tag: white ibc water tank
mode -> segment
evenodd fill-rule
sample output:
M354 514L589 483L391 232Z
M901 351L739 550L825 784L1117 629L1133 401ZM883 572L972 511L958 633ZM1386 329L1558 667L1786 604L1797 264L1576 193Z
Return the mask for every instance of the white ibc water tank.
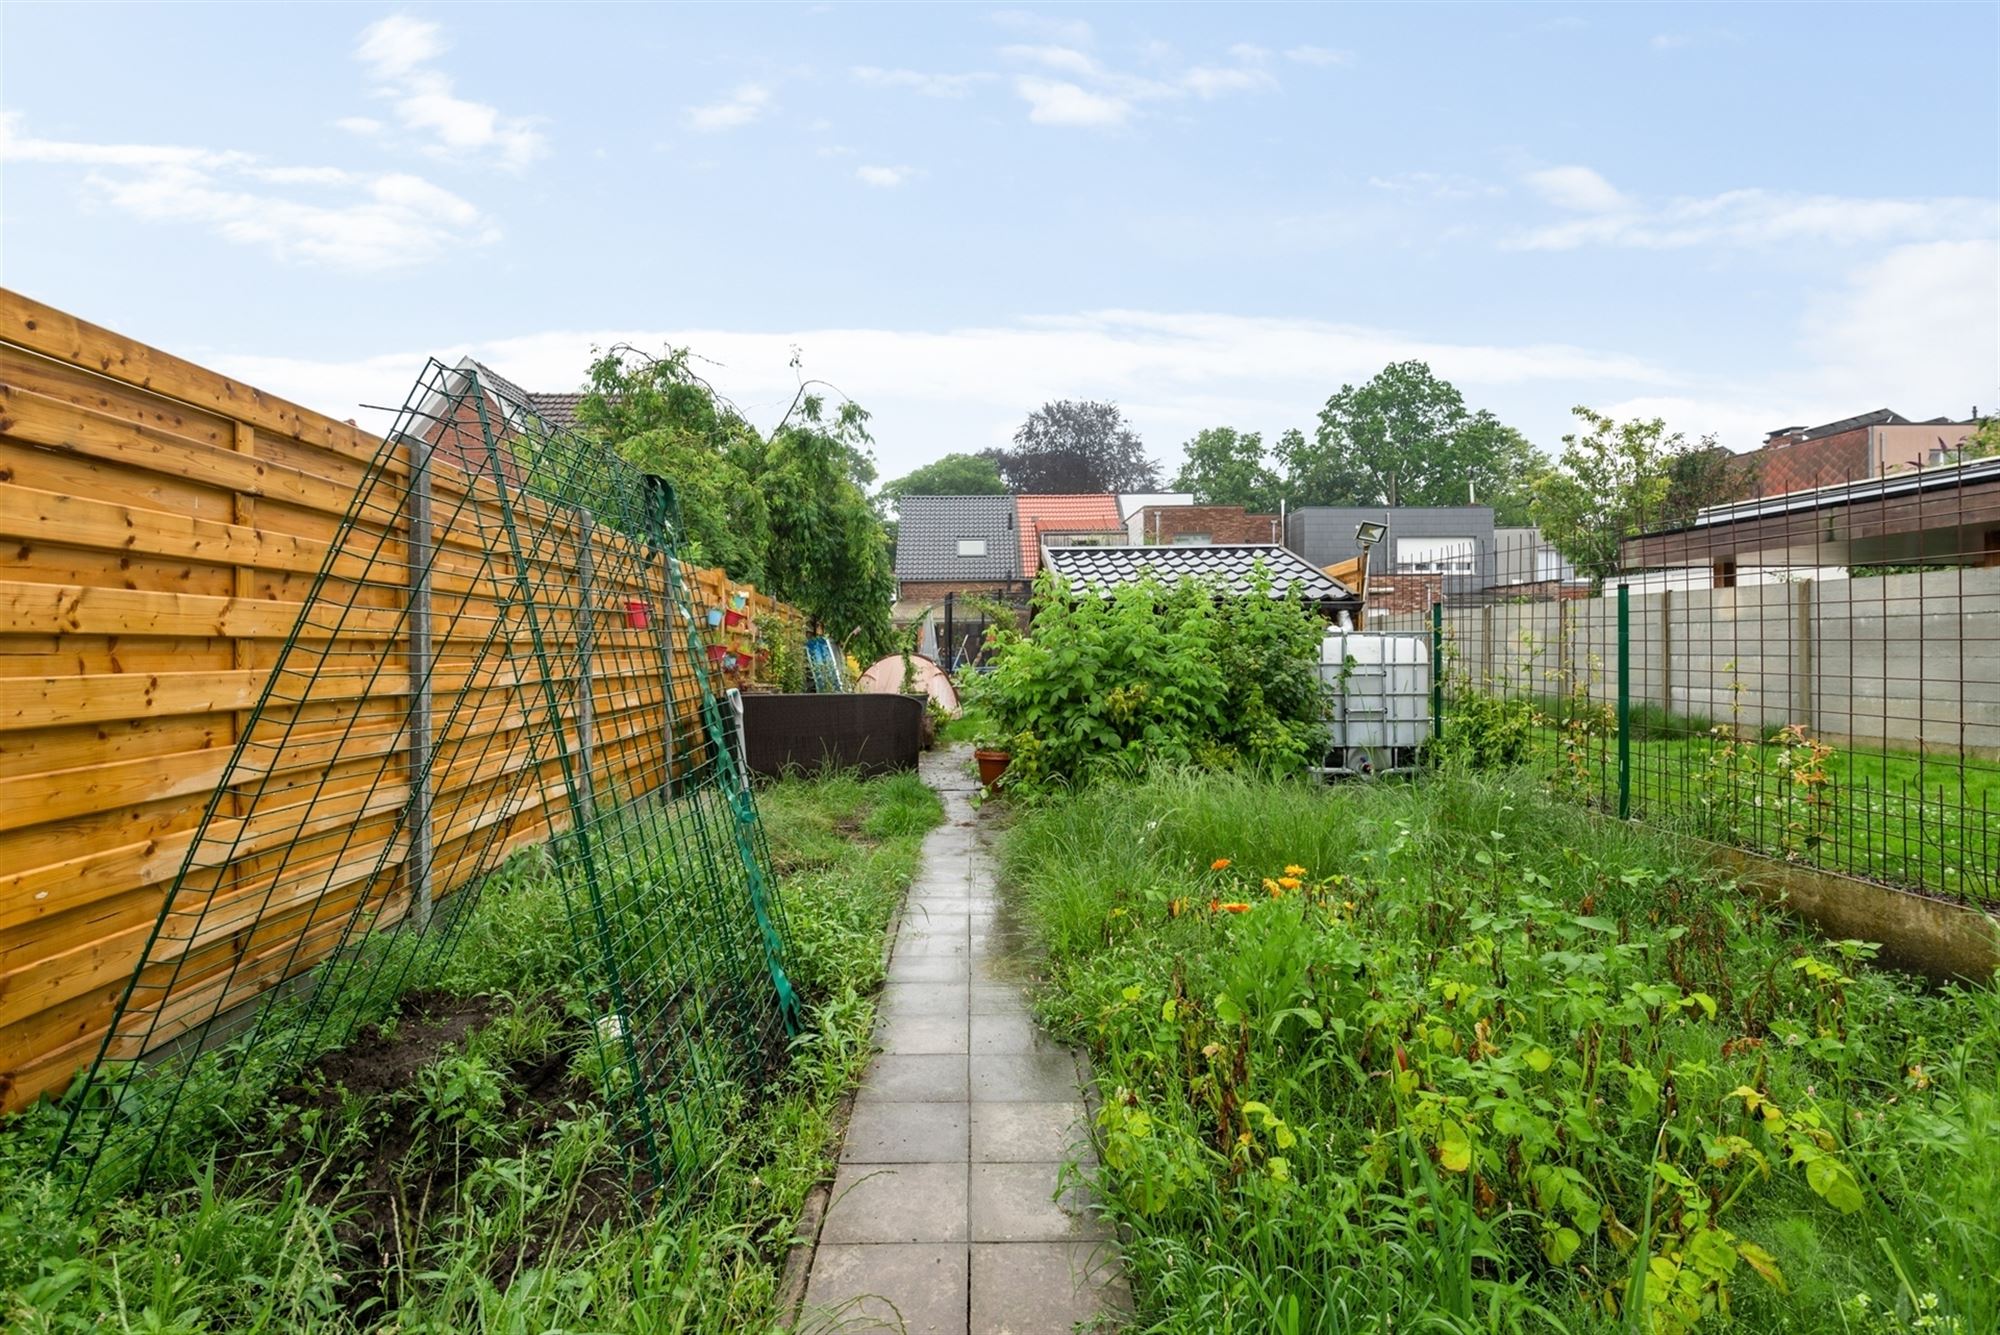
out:
M1335 630L1328 632L1322 643L1320 673L1330 695L1329 749L1323 772L1338 774L1383 773L1415 765L1418 750L1432 735L1433 722L1431 712L1432 653L1429 634Z

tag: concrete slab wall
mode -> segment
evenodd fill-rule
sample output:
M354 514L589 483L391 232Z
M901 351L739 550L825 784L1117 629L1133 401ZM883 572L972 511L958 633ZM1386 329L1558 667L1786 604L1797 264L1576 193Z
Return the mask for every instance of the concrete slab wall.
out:
M2000 758L2000 570L1968 567L1864 579L1809 580L1756 586L1634 594L1630 599L1631 701L1767 734L1794 721L1829 741ZM1615 704L1618 664L1616 598L1447 607L1444 625L1460 671L1509 694L1560 695L1581 683L1594 700ZM1428 617L1407 614L1371 618L1372 629L1426 630Z

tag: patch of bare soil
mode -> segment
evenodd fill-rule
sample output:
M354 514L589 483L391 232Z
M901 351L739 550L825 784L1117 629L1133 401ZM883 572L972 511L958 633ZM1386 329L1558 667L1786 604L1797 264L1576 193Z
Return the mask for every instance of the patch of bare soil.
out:
M514 1003L491 997L461 998L425 991L404 998L400 1018L390 1029L368 1025L344 1048L328 1054L276 1098L288 1112L275 1151L237 1159L239 1169L294 1171L306 1181L309 1200L333 1213L344 1281L340 1297L349 1311L366 1320L386 1319L400 1306L404 1276L430 1267L418 1253L454 1206L458 1184L484 1161L513 1159L596 1099L593 1089L570 1075L571 1056L583 1033L565 1034L547 1055L524 1059L500 1070L504 1101L492 1124L505 1129L500 1139L477 1150L427 1116L415 1086L420 1073L466 1042ZM517 1274L629 1207L630 1189L622 1170L600 1167L560 1204L563 1216L531 1221L525 1236L501 1248L488 1267L489 1279L503 1288Z

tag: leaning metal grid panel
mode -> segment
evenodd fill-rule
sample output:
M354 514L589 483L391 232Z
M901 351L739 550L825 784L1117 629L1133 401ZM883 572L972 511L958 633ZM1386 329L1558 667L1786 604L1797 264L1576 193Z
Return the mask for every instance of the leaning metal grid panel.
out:
M1531 758L1558 790L1600 808L1759 854L1987 907L2000 906L2000 678L2000 461L1883 461L1886 472L1778 495L1750 494L1699 513L1643 520L1615 546L1616 563L1597 580L1567 568L1529 532L1498 553L1477 586L1442 589L1452 666L1446 726L1478 696L1515 698L1532 707Z
M671 494L602 447L549 432L517 406L497 402L473 375L432 363L411 393L342 523L200 825L73 1110L67 1138L103 1188L139 1181L165 1155L200 1148L308 1062L384 1012L447 954L484 881L512 852L551 838L585 974L605 1013L596 1033L626 1076L607 1083L648 1186L674 1185L737 1091L778 1062L794 1005L782 965L782 926L751 796L733 771L668 535Z

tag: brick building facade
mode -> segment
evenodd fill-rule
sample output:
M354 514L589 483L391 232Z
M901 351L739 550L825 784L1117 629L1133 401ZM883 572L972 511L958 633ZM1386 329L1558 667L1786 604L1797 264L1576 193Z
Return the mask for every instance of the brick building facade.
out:
M1280 543L1283 539L1277 515L1250 513L1240 506L1180 505L1176 506L1145 506L1136 513L1134 530L1141 545L1227 545Z

